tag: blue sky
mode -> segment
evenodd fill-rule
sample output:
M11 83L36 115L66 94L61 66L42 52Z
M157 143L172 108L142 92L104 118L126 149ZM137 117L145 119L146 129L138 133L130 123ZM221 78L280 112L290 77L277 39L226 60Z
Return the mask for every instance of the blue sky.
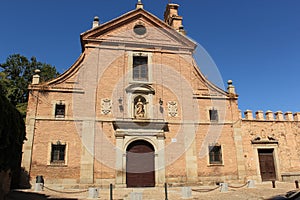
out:
M171 2L180 4L179 14L183 16L183 23L189 37L197 42L206 49L216 64L225 83L228 79L232 79L239 97L239 106L242 111L247 109L256 110L276 110L299 112L300 108L299 76L300 72L300 0L174 0ZM135 8L136 0L117 0L113 1L91 0L2 0L1 4L0 21L1 26L0 37L0 63L3 63L8 56L15 53L19 53L27 57L35 56L39 61L48 63L57 67L58 71L62 72L69 68L81 53L79 34L91 28L92 21L94 16L99 16L101 23L106 22L123 14ZM164 10L168 0L143 0L145 9L162 19Z

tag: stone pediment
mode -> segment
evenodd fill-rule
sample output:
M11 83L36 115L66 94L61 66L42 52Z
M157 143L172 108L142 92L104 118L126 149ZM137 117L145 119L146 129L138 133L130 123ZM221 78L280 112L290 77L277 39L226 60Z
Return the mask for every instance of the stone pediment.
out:
M192 51L196 48L196 44L191 40L174 29L158 18L146 11L142 9L137 9L111 21L104 24L98 26L82 34L81 35L81 40L83 51L86 45L98 45L102 44L115 45L125 45L129 46L132 45L136 47L136 45L143 46L152 46L156 48L183 49L187 49ZM146 28L145 34L136 34L134 30L135 26L142 26Z

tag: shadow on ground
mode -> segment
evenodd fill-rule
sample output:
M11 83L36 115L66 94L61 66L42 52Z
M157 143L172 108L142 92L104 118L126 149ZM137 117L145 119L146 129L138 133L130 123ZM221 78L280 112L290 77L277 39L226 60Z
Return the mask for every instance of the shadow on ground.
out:
M51 200L79 200L76 198L50 198L49 196L42 194L35 193L31 192L13 191L12 191L3 199L8 200Z

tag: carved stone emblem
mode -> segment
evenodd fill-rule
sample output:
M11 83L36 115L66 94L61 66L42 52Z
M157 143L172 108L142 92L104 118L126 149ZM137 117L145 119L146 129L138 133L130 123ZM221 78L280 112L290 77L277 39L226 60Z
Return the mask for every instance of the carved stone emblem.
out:
M169 101L168 104L168 115L172 117L176 117L178 114L178 109L177 102L173 101Z
M102 99L101 102L101 110L102 114L106 115L110 113L111 111L112 105L111 100L106 98L107 99Z

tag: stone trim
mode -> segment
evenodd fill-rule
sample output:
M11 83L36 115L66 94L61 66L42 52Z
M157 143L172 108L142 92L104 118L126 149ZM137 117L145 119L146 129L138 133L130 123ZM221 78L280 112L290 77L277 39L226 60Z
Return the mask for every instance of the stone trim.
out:
M48 142L47 160L47 166L60 167L67 167L68 165L68 150L69 146L67 142L63 141L57 140L53 140ZM65 159L63 164L57 164L51 163L51 158L52 148L52 144L56 144L58 142L56 141L60 141L61 144L66 145L65 150Z
M254 157L256 165L257 171L256 181L261 182L262 182L260 170L260 165L259 160L258 149L273 149L273 153L274 163L276 174L276 179L280 181L282 180L280 169L279 157L278 150L278 144L252 144L252 146L254 153Z

